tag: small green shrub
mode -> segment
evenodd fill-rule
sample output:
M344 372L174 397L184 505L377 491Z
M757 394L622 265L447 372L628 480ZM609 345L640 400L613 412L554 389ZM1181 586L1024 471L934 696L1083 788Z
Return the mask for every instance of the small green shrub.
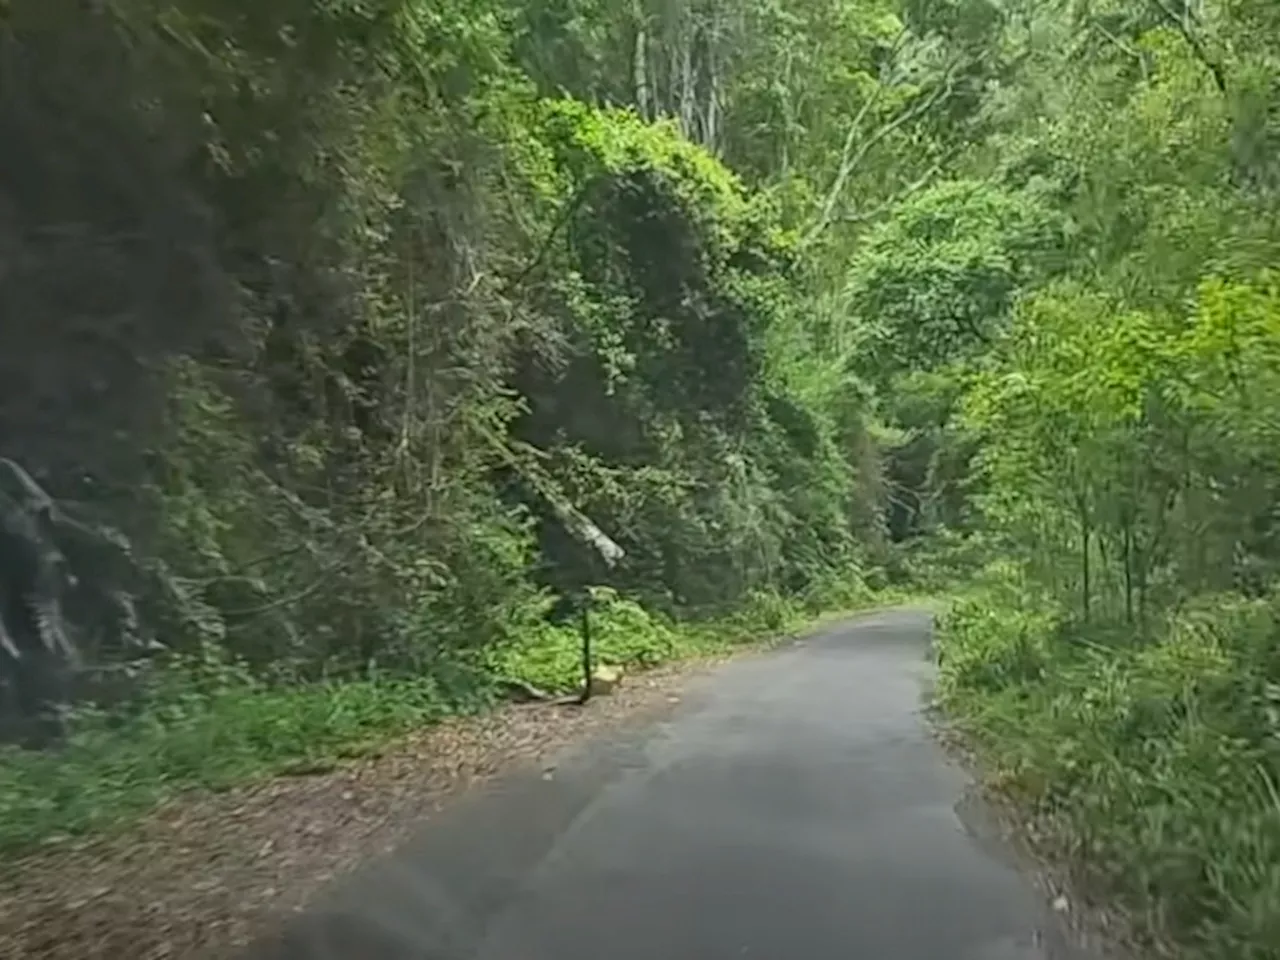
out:
M619 666L650 667L671 659L680 652L678 632L671 624L632 601L605 587L593 590L593 601L589 616L594 661ZM581 623L576 617L565 623L543 622L493 652L490 663L495 674L525 681L548 691L564 692L581 684Z
M793 601L775 592L759 590L754 590L748 594L740 611L732 620L749 631L775 632L784 630L802 619L802 613Z
M1051 613L992 605L985 596L961 598L946 610L938 626L946 642L941 645L939 689L944 696L966 691L998 692L1014 685L1036 682L1042 678L1048 663L1047 638L1056 621Z
M801 597L801 603L806 612L814 614L832 611L854 610L867 606L877 595L860 569L830 571L816 578L807 585Z
M1280 765L1276 718L1267 699L1269 652L1280 633L1271 605L1233 600L1203 601L1171 620L1153 641L1124 647L1062 642L1054 615L1010 606L998 589L972 595L953 605L940 624L942 700L957 722L975 736L1003 785L1063 826L1069 849L1108 889L1165 933L1211 957L1275 958L1280 928Z

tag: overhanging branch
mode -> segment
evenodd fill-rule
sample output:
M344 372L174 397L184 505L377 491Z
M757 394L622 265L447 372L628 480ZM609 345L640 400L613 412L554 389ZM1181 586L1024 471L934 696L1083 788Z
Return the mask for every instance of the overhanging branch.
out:
M1179 31L1195 55L1210 72L1220 93L1225 95L1227 91L1226 75L1222 64L1211 55L1203 38L1194 27L1190 11L1183 0L1183 11L1181 15L1169 5L1168 0L1149 0L1152 4L1165 19Z
M861 123L879 98L881 88L865 103L853 120L842 151L840 167L822 206L821 213L802 239L801 248L811 245L828 228L835 217L835 209L850 178L877 144L905 125L923 116L947 99L953 93L954 65L935 89L901 112L859 143L856 137Z

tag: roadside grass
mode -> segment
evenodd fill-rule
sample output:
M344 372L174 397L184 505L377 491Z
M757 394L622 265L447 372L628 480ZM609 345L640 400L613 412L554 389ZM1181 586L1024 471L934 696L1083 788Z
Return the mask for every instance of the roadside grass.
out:
M1147 943L1182 956L1239 960L1280 959L1280 603L1215 597L1189 605L1141 642L1117 630L1073 630L1051 604L1033 601L1016 583L991 584L954 600L940 619L938 645L941 656L938 697L945 713L979 754L996 787L1039 824L1053 824L1055 850L1088 879L1088 889L1121 905Z
M32 752L7 747L0 755L0 855L14 856L46 844L69 840L131 819L179 793L193 789L222 790L268 775L322 771L340 760L360 755L377 743L484 703L484 691L478 686L470 703L447 697L434 677L354 680L272 688L242 679L215 690L170 691L127 719L87 713L73 719L70 740L55 752ZM170 685L180 687L187 679L175 674Z
M555 693L571 690L580 683L580 641L577 624L538 623L508 643L471 659L438 664L419 677L381 676L294 685L269 685L214 657L173 663L158 676L145 702L129 716L85 712L72 719L69 741L57 751L40 753L10 748L0 749L0 857L13 858L51 844L73 842L121 828L166 800L192 790L223 790L278 775L321 772L448 717L494 709L500 702L498 679L518 679ZM753 594L735 615L701 623L676 623L654 615L639 605L606 590L598 591L592 615L594 659L635 672L677 660L712 656L793 632L833 611L852 612L887 601L857 580L824 584L799 601L767 593Z

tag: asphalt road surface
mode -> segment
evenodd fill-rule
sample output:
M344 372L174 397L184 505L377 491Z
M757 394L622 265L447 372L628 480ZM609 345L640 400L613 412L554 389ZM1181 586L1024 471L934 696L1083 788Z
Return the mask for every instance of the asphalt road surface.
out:
M892 611L854 620L764 656L733 662L696 681L669 719L568 756L550 773L509 778L435 821L398 856L360 872L277 941L254 950L253 960L854 960L1076 960L1053 914L1027 877L957 811L969 782L931 740L923 714L930 616L919 611Z

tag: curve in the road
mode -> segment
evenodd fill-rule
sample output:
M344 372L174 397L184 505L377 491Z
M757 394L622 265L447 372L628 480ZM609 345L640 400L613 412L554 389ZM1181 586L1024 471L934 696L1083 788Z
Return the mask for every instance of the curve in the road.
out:
M370 867L276 941L254 951L255 960L688 960L1008 960L1072 956L1044 900L1012 863L975 839L955 812L969 782L934 743L923 716L930 617L918 611L890 611L842 625L770 654L734 662L702 678L671 719L622 740L603 741L569 758L550 775L510 778L454 810L393 859Z

